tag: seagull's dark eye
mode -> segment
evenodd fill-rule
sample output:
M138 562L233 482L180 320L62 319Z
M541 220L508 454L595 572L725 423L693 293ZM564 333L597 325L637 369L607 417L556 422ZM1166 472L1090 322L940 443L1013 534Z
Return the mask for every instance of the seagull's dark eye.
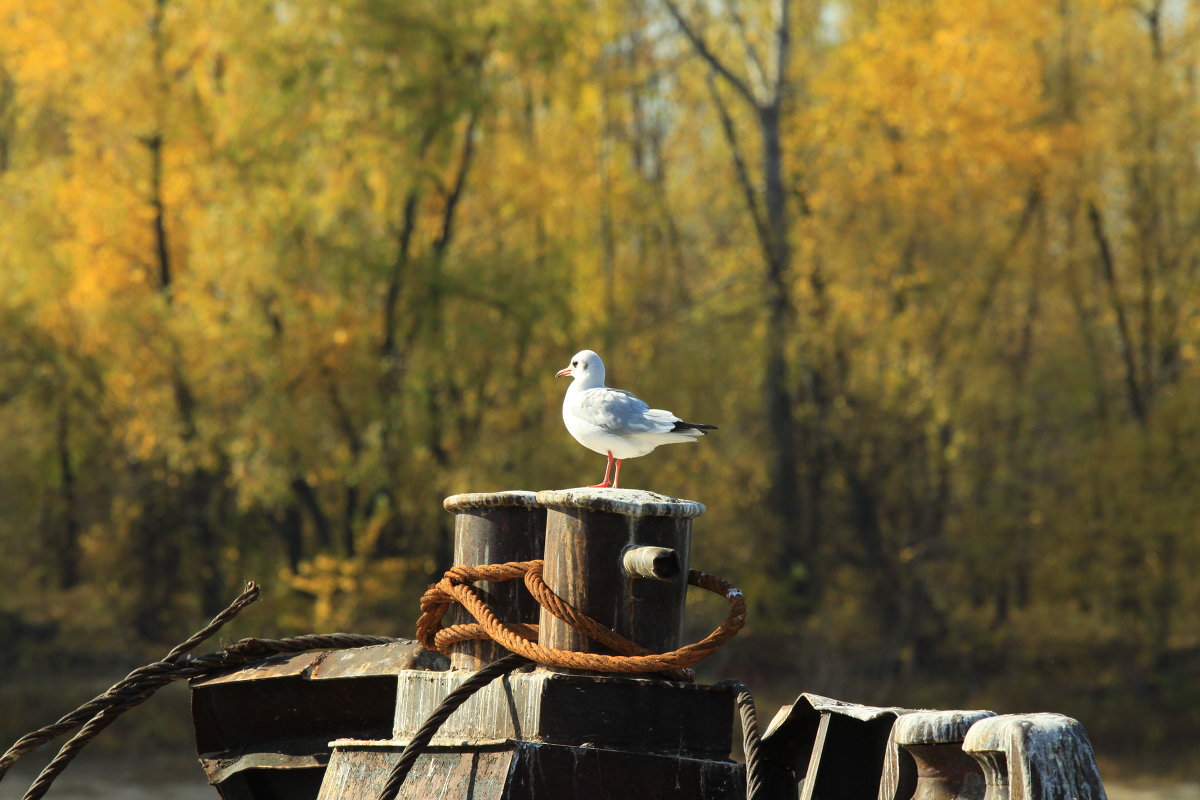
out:
M572 367L578 367L579 363L578 361L573 361L572 363Z

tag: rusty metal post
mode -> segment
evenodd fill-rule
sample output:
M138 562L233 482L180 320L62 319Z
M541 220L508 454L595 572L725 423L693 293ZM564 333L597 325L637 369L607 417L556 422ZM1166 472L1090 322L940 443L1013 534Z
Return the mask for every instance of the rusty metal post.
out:
M445 509L455 514L455 537L454 564L467 566L537 559L543 557L546 511L538 502L533 491L508 491L493 493L469 493L450 496L442 502ZM537 623L540 607L525 589L520 580L498 583L476 582L475 586L500 619L508 622ZM451 668L475 670L508 653L503 647L489 640L473 640L452 645ZM450 613L449 625L475 621L456 605Z
M994 716L994 712L985 710L949 710L945 711L919 711L900 716L893 726L883 781L879 795L880 800L982 800L985 793L985 778L980 765L962 749L962 743L970 727L977 721ZM905 760L904 752L912 759Z
M623 636L655 652L671 651L679 646L687 581L692 519L705 512L703 504L638 490L586 488L538 492L537 499L547 510L544 579L548 586L568 603ZM610 652L546 611L540 613L539 643L543 646L585 652ZM660 548L654 551L642 550L626 559L628 551L646 547Z
M1089 739L1084 728L1078 721L1060 714L1032 713L995 716L977 721L966 733L963 750L978 761L984 773L986 785L984 800L1057 800L1062 797L1080 800L1107 800Z

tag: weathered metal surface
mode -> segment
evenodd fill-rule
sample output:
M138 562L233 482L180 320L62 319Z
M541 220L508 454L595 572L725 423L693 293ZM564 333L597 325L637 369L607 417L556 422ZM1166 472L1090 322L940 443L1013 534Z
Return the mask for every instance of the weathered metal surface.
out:
M543 557L547 511L537 502L535 493L526 491L460 494L445 498L443 507L455 514L454 564L472 566L538 559ZM498 618L506 622L537 623L540 608L519 579L500 583L476 582L474 586L484 598ZM472 640L451 645L452 668L476 670L508 653L503 647L489 640ZM474 622L473 618L456 604L449 613L448 624Z
M589 487L561 490L544 490L537 493L537 501L547 507L605 512L634 517L652 517L695 518L705 513L707 507L702 503L681 499L643 490L600 488Z
M611 800L623 797L690 800L743 800L744 773L741 765L725 760L702 760L594 747L574 747L512 740L500 746L476 744L466 748L432 749L421 756L398 795L398 800L434 798L470 798L474 800ZM406 741L398 740L390 742L337 742L318 800L375 800Z
M997 716L981 720L972 725L965 738L963 749L980 763L986 779L985 800L1107 800L1089 739L1082 725L1073 719L1060 714L1038 713Z
M458 494L449 496L443 500L443 507L446 511L457 514L465 512L476 511L487 508L513 508L540 509L542 505L537 501L536 492L525 490L508 490L497 492L479 492Z
M406 669L443 670L448 668L448 660L443 654L427 649L412 640L385 645L325 652L313 665L308 677L314 680L350 678L365 676L393 676Z
M309 754L291 754L280 752L252 752L238 757L218 758L200 758L201 764L212 783L223 783L241 773L251 770L310 769L323 770L329 759L329 753ZM320 780L319 776L315 782L319 785Z
M548 507L544 575L547 585L571 605L623 636L655 652L671 651L679 646L686 589L692 518L704 510L701 504L633 490L593 489L539 492L538 500ZM627 574L622 561L625 550L643 545L675 550L681 574L669 580L648 580ZM611 652L543 609L540 620L539 643L544 646L575 651L607 653Z
M983 710L949 710L945 711L917 711L900 716L893 726L887 748L878 800L982 800L985 788L984 776L979 764L962 750L962 742L971 725L981 719L994 716L994 712Z
M392 675L406 669L446 669L450 665L445 655L427 649L414 641L405 640L383 645L332 651L328 650L310 651L297 654L268 657L251 665L209 678L193 681L193 688L213 687L221 684L290 677L313 679Z
M507 738L575 745L625 748L647 753L666 753L692 757L725 759L732 745L733 692L728 686L711 686L623 677L568 674L540 671L512 674L492 683L472 696L441 728L433 743L441 745L458 745L464 742ZM411 738L446 695L457 687L472 674L464 671L435 672L412 671L401 674L399 694L406 700L397 706L393 739Z
M763 768L765 796L783 798L791 797L848 800L877 800L887 742L895 718L908 710L903 708L862 706L807 693L777 713L762 739Z
M410 641L339 651L320 651L267 659L250 666L192 684L192 711L198 752L207 775L223 798L275 797L315 797L330 753L329 740L342 737L385 738L391 735L397 697L397 674L408 668L448 667L447 658Z
M498 749L484 745L477 745L466 750L429 750L413 768L397 798L469 798L473 800L499 800L504 797L505 785L512 766L514 753L511 748ZM321 800L377 800L391 769L398 758L404 743L350 741L334 741L335 753L317 797Z

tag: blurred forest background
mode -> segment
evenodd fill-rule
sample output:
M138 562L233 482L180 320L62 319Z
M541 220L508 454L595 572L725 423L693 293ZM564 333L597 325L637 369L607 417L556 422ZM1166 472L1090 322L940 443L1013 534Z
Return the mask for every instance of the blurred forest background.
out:
M270 598L245 615L245 634L352 631L411 636L418 593L449 562L452 521L440 501L453 492L576 486L599 480L604 460L576 445L561 426L559 369L584 346L605 356L611 383L722 429L693 447L667 448L625 466L627 484L704 501L693 561L743 586L753 606L749 628L709 665L713 676L739 676L778 701L805 689L863 702L1065 712L1083 720L1101 752L1166 752L1200 733L1200 491L1200 5L1189 0L403 0L58 0L0 0L0 622L5 730L14 736L76 705L63 676L125 671L187 635L256 578ZM697 597L690 622L697 633L716 625L721 604Z

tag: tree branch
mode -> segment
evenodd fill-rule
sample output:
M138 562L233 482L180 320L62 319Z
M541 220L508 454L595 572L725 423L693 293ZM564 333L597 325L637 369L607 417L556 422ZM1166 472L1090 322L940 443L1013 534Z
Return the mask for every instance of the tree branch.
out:
M771 257L771 239L747 164L742 155L741 147L733 120L721 96L714 77L714 72L710 70L707 76L707 83L721 122L722 130L730 148L738 183L741 188L760 243L767 258Z
M787 81L787 68L790 57L790 0L776 0L776 9L774 14L776 26L775 35L775 66L772 78L772 90L771 101L774 105L780 102L782 90Z
M1147 421L1146 399L1139 381L1134 355L1134 347L1124 304L1122 300L1116 275L1115 259L1113 255L1100 210L1093 200L1088 203L1087 213L1099 252L1102 274L1107 286L1111 305L1116 317L1121 356L1124 363L1126 384L1131 410L1139 422L1143 424Z
M701 34L692 27L685 18L674 0L662 0L683 33L692 44L698 55L702 57L716 73L720 74L747 102L756 107L760 107L760 102L750 87L739 77L734 73L714 54Z
M441 229L433 245L435 255L439 258L443 256L453 237L455 212L465 186L466 179L472 165L474 156L475 130L479 113L478 109L472 109L467 121L459 163L452 187L446 199Z
M757 94L765 98L769 94L767 71L757 52L751 43L745 21L738 9L738 0L726 0L725 5L728 13L733 22L746 54L747 69Z

